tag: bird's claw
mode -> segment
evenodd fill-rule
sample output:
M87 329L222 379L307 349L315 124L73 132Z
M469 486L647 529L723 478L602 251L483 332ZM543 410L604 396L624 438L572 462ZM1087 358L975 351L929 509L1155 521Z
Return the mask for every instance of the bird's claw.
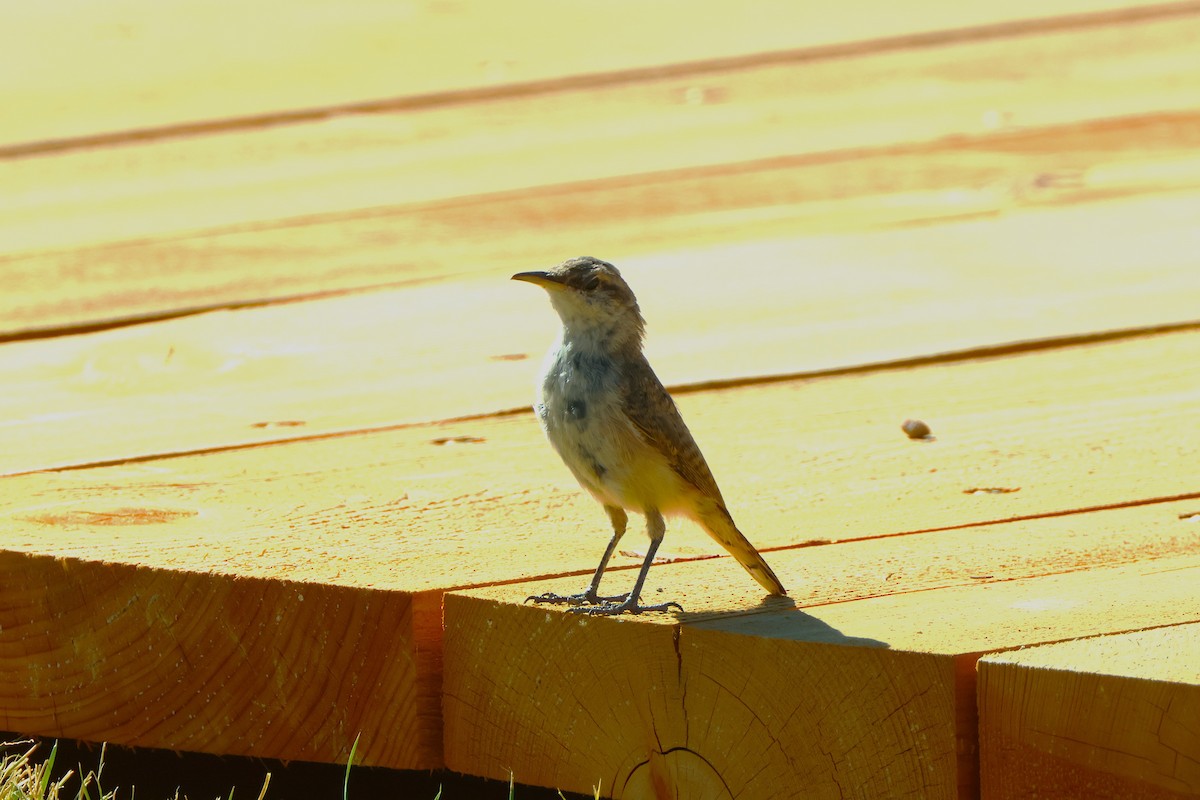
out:
M672 601L659 604L647 605L640 605L635 598L631 599L629 593L613 596L599 596L592 589L580 593L569 595L562 595L550 592L527 597L525 602L532 602L540 604L569 605L568 612L593 616L615 616L627 613L634 615L645 613L667 613L673 610L684 612L683 607L679 603Z
M530 602L548 604L563 604L576 607L605 605L626 602L630 593L613 596L599 596L592 589L580 593L571 595L564 595L548 592L538 595L532 595L526 598L525 602Z
M606 602L590 606L578 605L569 609L571 613L584 614L594 616L615 616L625 613L636 615L644 613L666 613L674 609L680 612L685 611L679 603L671 601L660 604L648 605L641 605L635 601L631 603L627 596L622 602Z
M590 604L596 602L590 599L587 592L571 595L561 595L549 592L538 595L532 595L526 598L525 603L532 602L546 604L567 604L573 606L581 606L585 604Z

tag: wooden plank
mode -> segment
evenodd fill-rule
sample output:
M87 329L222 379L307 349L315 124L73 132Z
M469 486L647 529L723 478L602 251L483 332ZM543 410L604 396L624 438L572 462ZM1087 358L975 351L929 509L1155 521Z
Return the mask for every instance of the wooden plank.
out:
M107 596L114 581L139 609L153 596L207 592L226 598L229 578L345 588L347 614L376 592L414 603L401 650L427 659L409 674L331 662L337 649L306 656L309 670L378 670L403 685L416 710L438 701L440 596L444 590L564 574L572 586L591 570L604 537L600 513L573 485L528 417L454 423L93 469L5 478L0 483L0 551L15 571L27 570L23 555L70 560L71 570L39 569L15 606L56 611L42 590L64 573L68 594ZM857 539L1034 514L1054 514L1078 507L1197 490L1195 474L1156 468L1197 448L1188 411L1196 387L1172 365L1194 361L1200 334L1180 335L986 361L685 396L682 409L705 446L744 527L758 544L774 548L802 545L813 539ZM1070 514L985 534L969 529L891 538L873 558L833 547L807 547L770 554L801 604L1004 578L1007 563L1034 575L1195 552L1198 532L1165 505L1129 509L1129 521L1097 530ZM725 610L753 603L752 585L726 558L699 563L694 586L666 585L696 612L712 587L721 587ZM140 731L149 746L154 732L108 709L54 735L122 736ZM899 433L897 409L913 409L937 397L936 442L910 442ZM714 554L713 546L694 528L681 527L667 539L670 554L695 559ZM68 672L129 662L104 648L121 642L104 634L97 649L83 650ZM614 580L641 560L637 534L615 558ZM222 629L217 610L196 618L198 647ZM254 735L232 732L217 745L259 752ZM435 735L425 713L405 707L423 740ZM153 578L154 594L116 568L123 563ZM203 746L168 726L162 746ZM141 682L157 685L163 675L140 671L130 678L134 697ZM39 625L79 636L78 627L42 616ZM398 766L425 762L380 753L378 762ZM997 486L1021 490L1001 495L972 490ZM0 651L29 655L4 637ZM26 709L45 708L44 696L35 693ZM40 732L56 724L53 715L36 720ZM392 658L393 646L370 651ZM663 584L657 567L650 591ZM101 683L78 689L84 698ZM254 606L239 594L231 602Z
M808 200L843 198L869 180L892 193L904 192L904 173L887 163L901 153L876 153L870 166L858 164L871 151L930 141L953 153L946 136L972 137L1004 150L1005 132L1032 132L1106 119L1129 118L1193 110L1200 90L1200 57L1192 45L1200 33L1200 13L985 40L951 41L932 47L853 53L836 59L800 58L726 69L529 93L488 100L327 117L305 122L42 154L36 158L0 157L0 252L6 255L192 234L208 229L418 204L611 178L805 156L819 162L853 152L840 177L803 186ZM1066 171L1071 182L1094 165L1085 160L1117 144L1112 131L1099 130L1063 146L1023 148L1016 153L1039 162L1020 171ZM1195 145L1130 123L1124 143L1192 158ZM964 190L992 181L980 172L996 168L1002 152L976 152L974 161L926 170L925 180L946 180L949 166L975 168Z
M957 36L987 36L988 26L1016 23L1000 30L1038 26L1038 20L1066 15L1134 18L1179 8L1125 0L1055 0L1049 3L1017 2L998 8L966 6L945 0L927 0L904 14L881 14L873 3L857 0L831 14L775 0L760 0L734 14L698 15L682 0L667 0L649 9L629 0L600 7L565 5L544 0L526 0L503 8L396 4L381 0L357 3L353 14L329 0L304 0L283 16L269 8L228 2L177 4L170 13L140 0L122 0L97 13L87 4L14 9L6 24L0 89L10 102L1 143L40 141L247 116L260 119L275 114L490 86L536 82L589 73L655 67L676 62L737 57L777 50L811 48L878 38L918 36L932 30L963 29ZM73 57L49 62L36 44ZM271 30L270 38L236 33ZM604 46L580 46L581 36Z
M360 737L355 763L427 769L441 765L440 725L436 686L426 686L430 654L439 648L440 629L417 623L441 605L422 596L289 581L281 574L267 581L211 571L182 573L108 563L25 555L0 549L0 729L29 734L223 754L345 763L356 737ZM121 524L151 525L162 520L150 516Z
M1009 215L998 220L732 246L619 263L639 295L649 323L650 358L669 385L836 370L1019 341L1188 322L1200 307L1200 248L1200 193ZM1 474L382 427L518 408L530 402L536 363L558 324L544 297L499 275L359 296L211 314L73 337L9 343L0 348ZM1127 369L1161 370L1176 355L1170 351ZM1157 245L1150 250L1128 231L1134 225ZM914 394L913 406L928 407L927 401ZM787 405L772 414L793 414Z
M1154 798L1163 800L1200 796L1200 667L1200 625L1193 624L1080 640L988 656L979 661L981 780L984 796L1001 800L1008 798Z
M1122 241L1158 236L1159 214L1193 216L1198 175L1194 143L1200 140L1200 115L1139 120L1129 126L1091 126L1039 135L979 139L862 157L848 154L829 162L763 163L744 171L660 175L644 181L606 182L450 202L362 215L214 233L195 237L53 252L0 260L8 291L0 298L5 314L0 332L9 334L252 301L286 298L388 284L406 284L517 270L533 263L554 263L585 246L621 263L659 253L683 258L725 244L815 236L820 245L825 234L876 232L901 226L1019 216L1074 204L1079 208L1106 198L1134 197L1125 224L1137 232ZM1013 260L1070 261L1065 245L1091 252L1093 239L1053 238L1034 222L1036 239L1019 239L1003 247ZM1129 153L1157 131L1172 145L1143 160ZM1053 147L1072 148L1090 132L1107 149L1065 157ZM1187 265L1192 247L1173 251L1152 251ZM73 290L41 280L48 273L70 279ZM1105 219L1093 225L1097 233L1112 231ZM1188 235L1185 227L1174 229L1176 238ZM983 260L986 252L959 255Z
M999 213L1030 205L1198 186L1197 39L1200 19L1185 17L1116 26L762 67L620 85L230 134L1 161L2 203L0 332L52 328L223 304L372 286L560 259L585 243L618 257L735 241Z
M986 548L956 532L940 535L927 563L910 560L911 552L887 551L929 536L773 553L773 566L817 595L797 596L795 610L779 599L764 599L756 608L740 588L727 589L715 562L670 565L650 574L664 597L683 598L686 614L620 619L589 619L520 602L528 593L564 589L568 581L539 582L450 594L445 598L445 708L446 762L452 769L485 775L514 774L518 781L584 791L600 782L613 797L687 796L924 797L974 797L979 793L974 664L980 653L1110 632L1200 620L1200 602L1193 588L1200 573L1200 552L1114 567L1091 562L1072 573L1019 577L1032 566L997 557L976 580L956 568L991 560L991 546L1014 547L1019 557L1038 561L1035 548L1014 546L1011 540L1063 521L1040 520L994 526ZM921 591L920 583L880 581L876 596L844 601L824 567L824 551L834 551L844 569L921 563L938 572L943 554L959 586ZM1138 518L1147 508L1076 515L1070 522L1129 533L1150 525L1162 535L1180 523L1162 506L1153 522Z
M1161 469L1159 463L1189 464L1186 454L1200 446L1190 415L1200 389L1190 372L1177 367L1200 359L1200 333L1190 332L994 359L683 395L678 401L743 527L759 545L774 547L818 539L852 538L1191 493L1200 490L1195 469ZM241 568L267 567L250 532L271 536L271 520L302 498L296 524L319 537L310 544L320 550L324 523L309 518L317 509L348 506L377 520L378 542L389 542L395 529L435 538L442 525L472 531L481 521L466 509L431 516L421 503L431 501L441 508L455 498L476 497L497 518L486 524L519 529L522 542L552 539L560 526L572 531L546 559L565 558L564 571L587 571L602 516L574 483L528 415L442 423L272 447L52 474L34 474L5 480L3 513L23 521L9 532L35 550L46 537L46 524L29 522L30 514L67 515L49 526L85 520L73 514L125 507L192 508L205 519L181 518L161 527L163 546L205 542L191 557L235 558ZM668 550L695 558L718 552L704 533L682 521L668 539ZM62 556L111 557L115 539L59 541ZM898 430L902 419L916 416L930 423L937 441L911 442ZM131 530L129 558L140 560L147 551L143 532ZM321 558L312 580L335 580ZM14 448L34 453L34 444L9 435ZM555 509L553 515L529 517L535 506ZM420 499L387 505L408 492ZM1007 493L973 493L991 488L1017 489ZM208 523L208 513L223 521L214 531ZM233 528L241 532L236 542L225 541ZM228 491L246 492L233 502Z

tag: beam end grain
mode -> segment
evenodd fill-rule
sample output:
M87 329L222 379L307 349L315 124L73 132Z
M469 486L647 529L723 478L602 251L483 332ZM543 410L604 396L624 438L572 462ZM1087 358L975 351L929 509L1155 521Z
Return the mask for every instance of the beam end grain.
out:
M901 796L914 785L923 797L956 797L955 666L953 658L925 653L891 653L880 647L851 648L825 642L798 643L672 624L670 619L597 620L483 598L447 595L446 754L451 769L505 779L511 769L518 781L589 793L597 784L614 797L790 797L838 797L839 787L866 787L868 796Z
M987 583L954 565L963 555L979 553L979 538L960 532L775 552L779 573L810 578L792 582L808 589L795 609L770 601L755 605L722 582L722 560L658 566L665 597L680 597L689 613L599 620L521 603L526 595L569 588L563 579L449 594L446 599L445 742L447 764L455 770L496 777L584 792L601 780L615 798L644 796L651 787L670 796L789 796L834 797L854 786L868 796L973 797L980 791L975 662L984 653L1150 625L1200 622L1194 585L1199 553L1048 575L1037 559L1015 566L1000 552ZM884 594L821 604L839 591L813 581L814 566L840 555L866 571L912 557L913 546L923 538L940 545L948 573L962 582L921 591L921 581L879 588ZM1144 512L1123 510L1089 514L1092 528L1126 527ZM994 526L1016 538L1041 525L1053 531L1059 520ZM710 766L729 795L709 787L699 764Z
M985 657L979 664L981 781L985 796L999 800L1037 796L1077 799L1151 798L1165 800L1200 796L1200 624L1186 624L1144 631L1078 640Z
M423 697L441 678L425 674L433 665L421 650L436 650L441 638L428 636L429 622L418 619L427 601L410 594L139 567L0 551L0 729L37 735L211 753L344 763L356 737L361 735L357 763L428 769L441 765L438 695Z

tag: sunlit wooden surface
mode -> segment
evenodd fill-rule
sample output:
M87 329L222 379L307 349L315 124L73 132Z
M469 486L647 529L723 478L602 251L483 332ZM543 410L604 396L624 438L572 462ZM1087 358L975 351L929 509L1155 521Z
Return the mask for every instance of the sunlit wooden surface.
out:
M14 8L0 42L0 616L0 730L207 752L343 762L356 735L363 764L462 772L620 797L1184 797L1200 795L1200 732L1189 722L1200 680L1193 668L1200 614L1200 4L1065 0L1038 3L803 6L767 1L701 14L686 3L576 5L528 0L495 9L448 3L149 4L145 1ZM648 352L701 444L737 519L792 591L790 600L769 600L694 526L672 525L647 590L682 602L685 614L634 620L586 620L521 603L529 593L583 586L606 540L604 513L579 492L527 413L538 363L557 322L541 293L507 276L586 252L618 263L649 319ZM638 530L624 540L609 582L629 581L645 547ZM930 423L932 439L910 442L899 429L910 416Z

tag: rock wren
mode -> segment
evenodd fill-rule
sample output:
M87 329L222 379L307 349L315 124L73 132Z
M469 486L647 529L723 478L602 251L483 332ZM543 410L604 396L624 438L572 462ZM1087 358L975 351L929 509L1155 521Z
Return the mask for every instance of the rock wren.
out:
M671 398L642 353L644 323L635 296L614 265L594 258L579 256L548 271L522 272L512 278L544 287L563 324L561 334L548 353L541 378L539 398L534 408L548 439L583 488L605 507L614 531L587 590L575 595L544 594L528 598L537 602L570 604L576 612L610 615L682 609L677 602L640 606L638 598L665 531L664 513L690 517L729 552L772 595L786 595L786 591L764 559L736 527L709 468ZM598 594L600 580L626 527L628 510L645 515L650 545L631 592L606 598Z

